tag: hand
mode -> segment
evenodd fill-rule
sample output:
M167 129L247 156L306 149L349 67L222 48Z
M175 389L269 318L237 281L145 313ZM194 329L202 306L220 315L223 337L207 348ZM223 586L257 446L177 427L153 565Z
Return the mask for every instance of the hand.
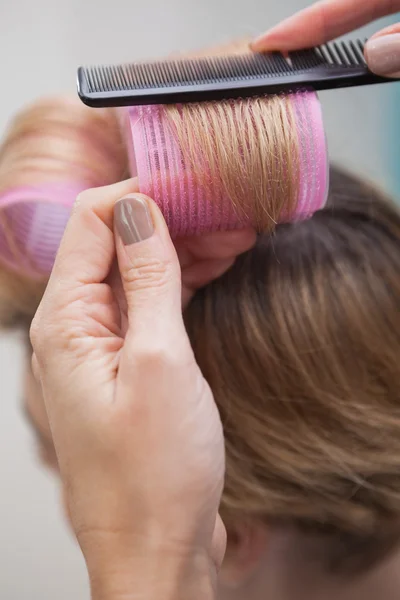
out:
M196 594L202 598L212 584L213 566L219 567L225 550L225 533L218 511L224 476L224 447L221 423L212 394L195 361L183 323L181 305L181 274L177 255L160 212L151 200L136 194L116 206L116 237L113 232L114 205L118 199L137 191L137 182L129 181L117 185L85 192L78 199L64 236L48 286L32 326L33 363L35 374L41 384L72 524L86 559L96 597L105 589L117 589L124 598L143 581L143 589L177 584L174 575L189 577L194 569L204 584L195 584ZM185 274L185 301L195 289L223 271L223 265L211 267L213 252L199 240L182 240L179 250ZM113 264L115 248L126 302L128 324L123 333L120 308L112 284L105 283ZM217 261L225 261L225 268L234 260L228 234L221 234L222 248ZM254 234L248 232L236 238L241 252L254 242ZM164 598L174 592L163 587ZM210 237L215 246L218 233Z
M195 291L220 276L231 267L238 255L248 250L255 244L256 238L255 230L247 228L242 230L210 233L197 236L182 238L175 241L175 248L179 259L182 276L182 301L183 309L187 306Z
M400 0L321 0L273 28L253 42L251 46L254 51L261 52L278 50L286 52L319 45L382 17L394 14L400 10ZM365 54L369 68L378 75L396 78L400 76L400 23L383 30L373 36L366 45Z
M221 275L231 267L238 255L248 250L256 243L256 233L254 229L248 227L240 230L214 232L197 236L189 236L176 239L174 243L181 269L182 289L182 308L185 309L196 291ZM114 293L118 300L121 311L122 327L124 333L127 326L126 302L118 266L115 262L106 281L113 287ZM132 191L139 191L137 179L131 181Z

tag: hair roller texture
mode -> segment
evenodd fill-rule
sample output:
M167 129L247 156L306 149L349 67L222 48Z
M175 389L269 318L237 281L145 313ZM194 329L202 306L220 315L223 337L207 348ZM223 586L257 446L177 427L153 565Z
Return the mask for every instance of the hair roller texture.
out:
M133 107L127 111L128 130L131 137L128 141L131 170L138 174L141 190L155 199L162 210L172 235L177 236L252 225L259 231L270 231L278 222L308 218L326 202L328 182L327 153L320 103L314 93L298 93L292 95L263 97L240 100L169 106Z

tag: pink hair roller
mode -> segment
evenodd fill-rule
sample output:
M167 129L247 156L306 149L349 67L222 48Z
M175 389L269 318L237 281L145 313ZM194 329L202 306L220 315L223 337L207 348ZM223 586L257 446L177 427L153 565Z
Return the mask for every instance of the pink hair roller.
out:
M141 192L153 198L163 213L172 237L176 237L220 230L235 229L252 224L251 216L246 219L237 216L230 200L222 195L215 187L207 190L197 183L181 151L177 140L168 123L162 105L127 108L126 114L128 122L128 150L132 175L138 175ZM321 108L317 95L312 92L299 92L290 96L296 123L300 154L300 167L299 196L294 214L282 216L283 222L305 219L324 206L328 191L328 155Z
M75 182L58 182L40 185L16 187L0 194L0 251L1 261L13 270L26 274L31 278L36 277L43 277L51 272L58 249L75 200L79 193L86 189L87 185Z

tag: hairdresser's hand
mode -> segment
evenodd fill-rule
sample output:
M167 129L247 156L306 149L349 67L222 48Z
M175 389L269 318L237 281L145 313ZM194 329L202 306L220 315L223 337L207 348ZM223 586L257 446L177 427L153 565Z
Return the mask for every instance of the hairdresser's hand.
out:
M179 239L175 242L175 246L182 271L182 303L185 308L196 290L220 276L231 267L238 255L251 248L256 240L256 233L251 228L237 231L223 232L218 232Z
M180 265L163 218L153 202L140 195L132 196L114 206L118 200L137 190L135 182L129 182L86 192L80 196L65 233L48 287L32 326L33 364L36 376L41 383L72 524L86 559L95 599L162 597L209 598L213 588L215 568L221 564L225 546L224 528L217 514L224 479L224 447L221 423L212 394L195 361L182 319ZM187 294L223 269L207 270L205 261L212 261L212 253L200 243L185 242L180 250L187 275ZM112 286L105 283L115 256L115 246L127 303L128 326L124 335L121 328L121 314ZM250 243L237 245L237 253Z
M321 0L273 28L253 42L252 47L254 51L263 52L276 50L289 51L319 45L382 17L390 15L400 11L400 0ZM400 77L400 23L383 30L373 36L366 45L365 54L370 69L381 76Z

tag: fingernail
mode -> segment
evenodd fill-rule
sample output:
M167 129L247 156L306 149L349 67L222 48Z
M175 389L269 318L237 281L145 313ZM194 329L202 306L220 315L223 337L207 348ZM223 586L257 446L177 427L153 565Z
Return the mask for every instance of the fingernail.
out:
M114 218L115 226L121 238L124 245L130 245L151 237L154 231L154 226L148 204L143 197L134 195L129 195L120 200L115 204L114 211Z
M400 34L388 34L370 40L366 45L366 54L367 60L370 70L379 75L391 77L400 77Z

